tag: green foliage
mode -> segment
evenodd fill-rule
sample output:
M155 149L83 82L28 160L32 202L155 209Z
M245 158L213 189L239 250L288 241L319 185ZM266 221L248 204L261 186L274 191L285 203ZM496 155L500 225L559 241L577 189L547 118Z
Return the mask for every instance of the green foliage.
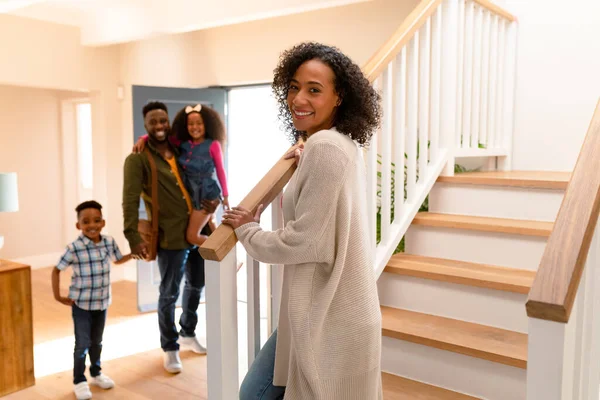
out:
M378 180L377 187L377 192L378 202L376 220L377 225L376 238L377 243L380 243L381 239L381 220L382 216L381 211L381 203L382 187L381 183L382 177L382 173L378 170L377 175ZM394 214L396 194L396 179L395 181L396 165L391 162L391 198L390 223L394 221ZM403 237L393 253L396 254L405 251L405 238ZM429 196L427 196L419 209L419 212L426 212L429 208ZM469 170L463 166L455 164L454 169L454 173L460 173L469 172ZM407 166L405 164L404 169L405 178L404 181L404 189L402 193L405 201L406 199ZM381 155L378 154L377 162L380 166L382 164ZM407 158L406 153L404 158Z

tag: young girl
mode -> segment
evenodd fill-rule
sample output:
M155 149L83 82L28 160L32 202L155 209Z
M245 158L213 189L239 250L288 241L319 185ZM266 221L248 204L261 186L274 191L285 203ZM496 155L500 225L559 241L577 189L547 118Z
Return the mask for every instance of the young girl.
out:
M218 112L211 108L200 104L187 106L178 112L174 119L169 138L170 142L179 149L178 163L182 169L184 183L190 194L195 210L190 222L187 234L187 239L190 243L200 245L206 240L205 236L199 234L206 223L210 221L210 215L202 212L202 201L207 200L211 201L221 199L225 208L229 209L227 181L224 168L222 146L225 140L226 134L224 124ZM143 151L148 138L145 134L136 144L134 151Z

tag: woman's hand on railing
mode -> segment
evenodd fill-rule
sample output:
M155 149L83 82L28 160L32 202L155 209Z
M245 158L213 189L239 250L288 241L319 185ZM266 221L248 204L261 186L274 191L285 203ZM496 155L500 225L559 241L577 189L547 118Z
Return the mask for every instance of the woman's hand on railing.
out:
M299 166L303 150L304 150L304 145L305 144L301 143L293 150L287 153L284 157L284 159L288 159L295 158L296 165Z
M242 207L233 207L232 209L225 211L223 215L222 222L230 226L234 229L236 229L245 224L255 222L260 224L260 216L264 208L263 204L259 205L255 214L254 215L248 210Z

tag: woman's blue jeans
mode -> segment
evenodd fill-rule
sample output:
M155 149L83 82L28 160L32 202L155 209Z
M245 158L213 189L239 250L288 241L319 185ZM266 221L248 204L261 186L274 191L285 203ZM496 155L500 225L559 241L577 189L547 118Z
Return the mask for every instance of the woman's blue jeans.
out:
M286 387L274 386L273 383L275 358L277 335L276 330L267 341L256 357L242 383L240 390L240 400L283 400Z

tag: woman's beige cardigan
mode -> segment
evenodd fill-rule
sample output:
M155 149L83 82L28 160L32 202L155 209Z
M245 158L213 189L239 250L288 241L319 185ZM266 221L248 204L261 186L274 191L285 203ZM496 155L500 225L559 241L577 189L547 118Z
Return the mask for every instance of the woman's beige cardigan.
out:
M284 195L283 205L285 228L273 232L263 231L257 223L246 224L236 230L237 236L252 257L262 262L285 265L278 331L274 378L274 385L286 387L285 400L382 400L380 361L381 345L381 317L375 276L366 205L366 186L363 160L360 150L350 138L332 129L318 132L307 140L300 164L292 178Z

